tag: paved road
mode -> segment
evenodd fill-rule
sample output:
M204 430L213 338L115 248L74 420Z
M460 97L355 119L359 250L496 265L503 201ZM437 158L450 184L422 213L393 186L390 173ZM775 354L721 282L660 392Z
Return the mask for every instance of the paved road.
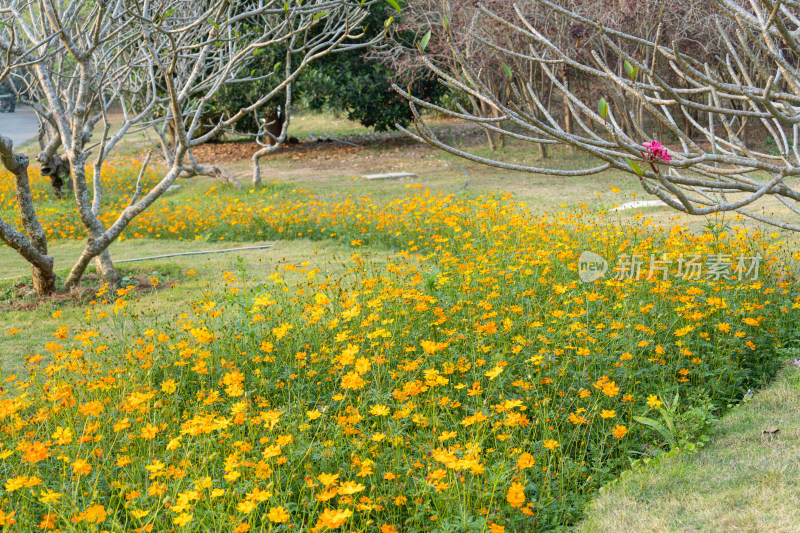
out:
M32 109L26 106L17 106L15 113L0 113L0 135L12 138L15 147L36 137L38 133L38 122Z

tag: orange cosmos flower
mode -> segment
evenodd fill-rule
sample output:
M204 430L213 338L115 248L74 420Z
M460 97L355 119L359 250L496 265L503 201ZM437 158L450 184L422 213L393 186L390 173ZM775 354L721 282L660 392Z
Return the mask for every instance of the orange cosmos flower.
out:
M98 504L95 504L86 509L84 516L85 520L91 523L98 524L103 523L106 519L107 513L103 506Z
M141 437L146 440L152 440L157 435L159 431L157 426L155 426L148 424L141 429Z
M326 528L335 529L343 525L346 521L353 513L349 510L340 510L326 509L320 516L316 525L315 528Z
M98 417L104 411L104 407L102 403L98 401L90 401L79 408L80 413L85 416L93 416Z
M34 441L25 451L25 455L24 457L26 461L32 464L36 463L43 460L51 455L49 450L45 444L38 441Z
M73 473L77 474L86 475L90 473L92 469L92 465L82 459L78 459L70 465L73 467Z
M522 506L525 501L524 487L521 483L514 482L509 489L506 498L507 502L513 507L517 508Z
M517 467L521 470L532 467L535 463L534 457L530 454L524 451L519 457L517 463Z

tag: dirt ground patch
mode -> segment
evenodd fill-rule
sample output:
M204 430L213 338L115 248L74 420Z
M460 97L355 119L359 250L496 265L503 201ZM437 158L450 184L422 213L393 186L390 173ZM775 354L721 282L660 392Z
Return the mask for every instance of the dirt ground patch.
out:
M43 305L51 305L57 307L64 305L84 305L96 299L96 294L104 285L98 277L90 275L82 278L80 286L68 291L59 291L51 295L41 296L36 295L31 284L20 283L11 288L10 293L7 298L0 299L0 308L9 311L32 311ZM133 293L143 294L175 287L176 280L160 280L155 283L149 277L135 276L128 281L128 286L133 286ZM112 291L107 297L114 301L116 297Z
M333 137L323 137L299 140L285 144L275 153L267 156L261 161L266 162L272 159L299 159L328 158L347 156L360 156L371 151L395 151L412 150L416 152L437 153L432 147L420 143L400 132L351 136L337 138ZM260 149L260 145L251 141L225 141L207 143L192 149L193 154L200 163L214 163L250 160L253 154ZM439 127L440 133L451 138L456 137L463 142L473 142L483 133L471 124L454 123Z

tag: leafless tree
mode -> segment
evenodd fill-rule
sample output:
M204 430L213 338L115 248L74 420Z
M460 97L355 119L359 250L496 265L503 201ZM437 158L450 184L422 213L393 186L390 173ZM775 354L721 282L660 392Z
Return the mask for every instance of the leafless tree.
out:
M489 49L537 66L564 99L575 122L575 131L569 131L544 105L540 89L522 73L509 68L510 91L506 102L496 96L452 37L448 41L459 69L447 69L423 57L423 62L448 86L496 108L499 118L487 120L463 108L449 110L427 103L396 87L410 101L416 117L416 131L408 134L459 156L498 167L562 177L593 174L612 169L637 175L644 190L677 210L698 216L730 210L773 226L800 232L797 179L800 174L800 3L795 0L712 0L716 14L707 21L716 29L725 53L710 58L688 53L685 47L664 40L659 25L651 38L638 36L634 25L626 31L611 28L551 0L535 0L550 13L591 29L609 52L602 56L595 47L585 58L576 58L556 43L514 3L514 17L503 16L483 6L482 15L523 37L529 45L524 51L510 49L502 43L472 32L472 37ZM428 108L496 130L503 124L503 133L524 142L569 145L600 160L597 165L570 171L501 162L474 155L443 143L427 125L418 108ZM641 115L605 102L588 101L563 82L557 72L565 66L600 83L614 87L642 106ZM768 153L753 139L742 135L746 121L759 124L775 141L777 153ZM752 204L769 195L785 205L788 216L770 215L755 211ZM662 152L647 150L641 144L659 139L670 147L668 157ZM688 122L694 135L681 125ZM623 113L630 126L623 128Z
M7 79L23 102L34 109L40 121L40 152L37 158L52 179L67 175L87 237L86 246L65 281L66 288L76 285L93 259L104 280L114 282L118 277L108 252L108 247L139 213L150 207L178 178L209 174L237 186L238 182L219 165L201 165L192 157L191 149L230 128L243 116L254 112L279 93L291 94L290 85L311 62L327 53L372 44L361 37L359 26L373 0L255 0L240 2L217 0L6 0L0 8L0 81ZM107 228L99 218L104 196L99 177L102 164L126 135L140 130L149 134L166 164L166 170L153 188L143 187L144 168L128 205ZM54 291L55 278L44 235L35 213L27 177L28 159L14 153L9 139L0 141L0 155L4 166L15 175L18 204L27 236L0 220L0 238L33 264L35 288L40 294ZM287 63L270 75L276 78L274 89L232 115L208 125L204 112L212 99L226 84L252 82L249 65L261 49L280 45L287 48Z
M524 57L530 43L527 37L501 21L517 18L517 10L567 56L576 61L586 61L592 50L617 73L624 73L623 65L605 44L597 30L553 11L536 0L519 0L515 3L503 0L460 1L447 0L411 0L403 12L388 45L373 52L398 74L396 82L405 88L414 77L429 77L431 73L415 46L428 30L432 33L425 50L425 58L448 72L460 71L458 61L451 52L452 44L459 49L474 71L498 100L505 101L511 81L501 65L506 65L534 86L548 114L562 119L567 130L572 132L572 122L568 106L542 69ZM711 57L725 48L713 24L708 24L714 15L711 0L555 0L556 4L584 17L597 21L605 28L620 30L637 26L637 37L654 38L658 29L664 41L676 43L683 52L704 58ZM552 66L554 74L576 94L585 97L601 92L618 109L632 109L641 117L641 106L615 85L599 82L563 63ZM474 115L484 118L494 118L498 109L466 93ZM488 129L486 133L490 150L503 142L503 135ZM641 51L633 43L620 43L627 52L638 55ZM514 53L483 45L483 39L502 44L502 48ZM539 143L540 157L548 157L547 144ZM417 35L416 43L408 43L402 37L409 34ZM628 112L622 114L623 127L629 128ZM485 9L495 14L495 18L485 16ZM677 81L668 76L670 84Z

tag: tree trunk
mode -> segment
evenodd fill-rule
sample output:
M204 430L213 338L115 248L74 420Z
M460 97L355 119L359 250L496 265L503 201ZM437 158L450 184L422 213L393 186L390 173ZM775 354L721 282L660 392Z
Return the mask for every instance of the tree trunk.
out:
M282 120L282 117L278 111L274 111L266 116L266 129L268 133L266 136L266 144L271 145L278 144L278 140L283 130L284 123L288 118Z
M548 147L547 149L547 144L543 143L538 143L538 146L540 159L547 159L549 156Z
M500 148L503 149L505 148L505 135L501 133L497 134L498 139L497 143ZM492 115L495 117L500 117L501 114L499 109L494 108L492 111ZM497 126L502 129L504 125L498 121Z
M251 159L253 168L253 177L252 182L254 187L258 188L262 185L260 165L260 159L268 154L275 152L287 140L288 129L291 117L292 99L292 84L290 83L286 88L284 105L282 115L278 110L267 117L266 132L267 144L254 153ZM287 52L287 76L292 62L291 51Z
M90 238L80 257L71 270L64 284L66 288L71 289L78 285L84 274L86 269L93 260L102 281L114 286L118 284L120 277L114 266L107 248L98 254L96 250L92 250L94 239Z
M574 127L570 109L568 97L564 94L563 99L564 113L565 129L568 134L574 134ZM570 86L569 81L569 71L565 66L564 73L564 85L567 90ZM573 154L575 150L572 145L567 145L567 150L569 154Z
M27 234L25 235L0 219L0 241L12 248L31 264L34 288L39 295L47 295L55 291L55 279L53 258L47 255L47 240L45 231L39 221L35 211L28 176L29 158L22 154L13 153L13 144L10 139L0 136L0 164L13 174L17 204L23 226Z
M482 102L470 95L469 98L472 104L475 114L482 118L487 118L488 116L486 111L485 106ZM484 129L487 139L488 146L491 152L495 152L496 148L492 134L492 133L489 129L484 127Z
M33 287L37 294L42 296L54 293L56 289L55 280L56 282L56 276L52 268L48 270L47 269L43 269L35 265L32 266L32 275Z
M105 228L99 218L99 189L95 188L95 202L90 202L88 189L86 183L85 156L82 152L76 155L73 151L70 158L73 174L74 192L78 206L80 216L87 234L87 244L78 262L71 271L65 284L69 288L74 287L80 280L89 262L94 259L102 281L115 285L119 280L119 276L113 265L108 249L104 249L100 252L94 249L94 241L104 234Z
M95 258L95 264L101 279L104 283L108 283L112 286L118 285L120 278L120 276L114 266L110 256L110 252L106 248L100 255Z

